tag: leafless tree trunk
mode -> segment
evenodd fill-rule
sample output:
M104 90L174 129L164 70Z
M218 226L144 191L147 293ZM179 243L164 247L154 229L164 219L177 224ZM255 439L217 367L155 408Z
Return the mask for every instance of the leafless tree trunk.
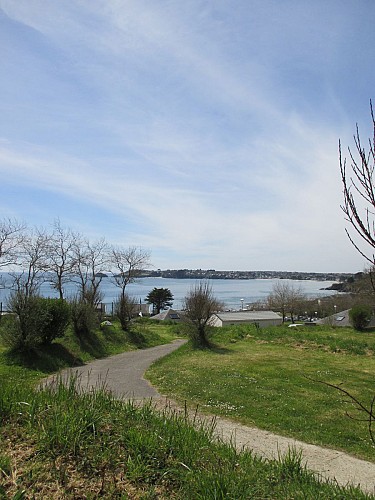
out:
M137 309L137 303L135 298L129 296L126 292L123 296L121 295L115 303L115 313L120 322L123 331L128 331L130 328L130 323L131 319L135 316Z

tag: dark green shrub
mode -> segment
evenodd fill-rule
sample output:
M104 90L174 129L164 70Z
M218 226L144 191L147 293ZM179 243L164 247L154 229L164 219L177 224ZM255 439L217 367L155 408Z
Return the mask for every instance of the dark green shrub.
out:
M82 338L88 335L95 329L99 326L99 321L97 313L94 307L90 304L78 298L73 298L70 302L71 319L74 333L78 338Z
M69 306L65 301L58 299L43 298L38 296L27 296L21 292L16 292L10 296L8 303L8 307L15 315L1 328L1 336L3 341L6 346L13 350L27 350L35 348L39 345L44 344L49 344L56 338L63 336L70 321L70 310Z
M369 323L372 317L373 312L371 307L364 305L356 305L351 309L349 313L350 321L354 329L360 331L364 330Z
M10 321L6 328L2 328L2 339L5 345L11 349L20 351L33 349L42 343L41 334L44 327L50 322L50 315L47 309L43 307L43 303L41 298L37 296L28 296L22 292L18 291L11 294L8 303L8 309L14 313L13 321Z
M39 298L41 308L47 312L49 317L47 321L44 323L40 333L42 344L50 344L54 339L63 337L70 321L70 306L66 301L61 299Z

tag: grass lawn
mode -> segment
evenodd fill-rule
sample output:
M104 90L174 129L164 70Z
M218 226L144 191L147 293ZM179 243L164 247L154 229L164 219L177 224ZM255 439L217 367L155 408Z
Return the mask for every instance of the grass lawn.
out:
M113 326L108 326L90 333L80 340L75 337L69 328L64 338L57 339L49 346L42 346L31 353L20 354L10 354L0 343L0 382L11 380L23 381L32 385L36 383L47 374L56 372L63 368L75 366L97 359L127 351L150 347L171 342L177 337L173 325L161 324L146 319L136 322L130 332L123 332L118 322L113 322ZM6 328L6 322L3 318L0 328Z
M231 418L245 424L255 426L308 442L343 450L359 457L374 460L375 450L369 437L366 424L349 418L344 414L348 411L353 416L360 416L349 403L344 401L340 393L322 384L311 381L307 377L335 384L340 384L366 404L370 404L375 388L374 380L375 368L375 336L374 332L358 333L350 329L334 329L327 327L305 327L297 330L280 327L257 330L251 326L217 329L212 337L215 347L209 350L193 350L189 344L166 358L159 360L147 373L147 377L162 392L180 401L185 401L207 412Z
M32 386L42 377L61 368L119 352L166 343L175 339L179 329L171 325L142 321L127 335L116 325L93 333L80 342L70 334L60 341L26 356L12 356L0 347L0 498L45 498L54 499L67 498L197 499L284 499L288 498L323 499L373 499L356 488L342 488L333 483L321 483L301 465L301 457L292 452L279 461L267 461L254 457L249 451L237 452L234 447L213 441L213 429L204 425L197 429L182 416L167 410L160 415L150 404L142 407L116 400L99 388L94 393L84 394L73 384L35 390ZM258 332L231 329L217 332L217 347L210 351L194 351L185 347L175 356L169 357L152 370L154 377L172 392L177 380L183 398L198 401L202 390L206 391L202 401L209 412L220 412L246 420L244 398L250 386L257 387L259 399L270 414L287 414L274 406L275 388L268 378L279 376L285 382L294 377L292 353L305 352L301 347L297 348L278 330L267 332L273 339L257 338ZM310 384L306 384L306 395L302 387L295 397L294 407L301 405L301 399L310 399ZM319 394L326 387L314 384L314 390ZM230 400L230 390L233 397L243 394L238 400ZM314 349L322 355L327 355L324 349ZM265 424L274 420L265 416ZM285 356L285 363L280 362L280 356ZM292 433L296 425L292 418Z
M345 500L375 498L362 492L357 488L342 488L333 483L320 483L301 463L301 457L292 451L279 461L266 461L253 456L250 451L237 452L234 447L213 440L212 426L195 427L183 416L168 410L161 414L154 411L150 403L142 406L116 400L99 388L96 392L82 394L73 383L67 387L63 385L38 391L14 384L0 384L0 498L71 499L83 498L94 499L177 499L181 500L214 499L230 500L269 499L282 500L296 498L330 500L334 498Z

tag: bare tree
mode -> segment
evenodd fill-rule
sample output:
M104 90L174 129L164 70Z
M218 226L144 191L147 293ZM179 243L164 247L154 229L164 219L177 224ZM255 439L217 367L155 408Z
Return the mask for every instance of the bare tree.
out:
M120 295L115 303L115 313L120 322L123 331L129 331L130 327L130 322L132 318L137 314L137 302L134 297L130 297L126 291L124 295Z
M360 245L346 228L346 232L350 241L362 257L369 262L372 268L375 264L375 258L374 254L375 244L375 188L374 183L375 153L375 121L372 103L370 100L370 107L373 131L372 137L368 139L368 152L362 144L360 136L358 124L356 124L356 131L353 137L355 147L353 152L349 146L348 151L350 162L350 166L348 170L346 158L342 155L341 141L339 141L339 159L344 198L344 203L341 207L354 232L365 245Z
M339 140L339 161L344 199L344 203L341 207L356 236L357 242L347 228L346 233L351 243L358 252L370 265L369 274L373 291L375 291L374 269L375 263L375 188L374 184L375 154L375 119L371 100L370 108L372 123L372 136L368 140L368 151L362 144L358 124L356 124L356 131L354 135L354 152L348 146L348 152L351 164L348 172L347 161L342 153L341 142ZM367 423L370 436L373 443L375 443L375 439L372 426L375 419L375 398L374 394L369 405L365 404L339 385L331 384L324 381L311 379L341 392L353 405L356 410L360 412L360 417L350 417Z
M72 275L75 263L74 252L76 243L82 240L81 236L69 229L62 228L59 218L54 221L53 231L48 242L48 270L50 274L50 282L53 288L54 288L58 291L60 300L64 298L64 285L67 283L72 281Z
M13 278L13 288L18 292L23 294L26 298L37 294L41 285L45 280L45 272L47 268L48 244L48 238L45 232L39 229L35 229L31 232L24 236L18 248L18 264L21 270L20 272L12 271L10 273Z
M75 240L73 249L74 259L73 271L78 281L80 299L94 307L98 305L101 301L102 297L100 293L100 285L102 281L104 272L109 268L109 259L108 246L104 238L102 238L92 243L88 240Z
M8 267L17 263L21 243L24 241L25 235L26 225L18 222L9 218L0 219L0 268Z
M205 347L209 346L209 342L207 334L210 319L214 313L219 311L223 306L221 302L214 296L211 285L206 281L201 281L190 289L184 300L184 305L185 315L187 319L192 325L191 336L194 344Z
M114 283L120 290L120 299L126 297L126 288L128 284L134 282L150 264L150 252L139 247L132 246L126 249L122 248L112 248L111 253L111 263L113 268L112 279Z
M277 281L274 285L267 299L269 307L282 313L283 323L288 312L291 317L292 321L294 321L294 315L301 303L305 300L305 296L302 291L301 286L297 287L288 282L281 281Z

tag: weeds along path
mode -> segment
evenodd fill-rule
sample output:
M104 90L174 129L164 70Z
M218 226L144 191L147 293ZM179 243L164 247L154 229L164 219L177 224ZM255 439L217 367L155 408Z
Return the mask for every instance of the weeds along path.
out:
M278 435L258 428L246 426L221 417L210 416L182 408L166 397L164 402L160 399L154 403L157 410L167 409L187 415L191 421L205 422L210 426L214 426L214 433L221 440L235 446L238 451L249 449L256 455L269 460L278 459L284 456L292 450L301 455L303 465L308 469L316 473L319 479L333 481L341 486L351 485L359 486L364 492L375 495L375 463L365 461L336 450L321 447Z
M157 411L166 411L181 412L192 420L207 422L207 425L215 424L215 433L218 438L235 446L239 450L244 448L251 449L253 453L266 459L278 459L292 449L301 454L303 463L309 469L317 473L320 478L333 481L342 486L349 484L359 485L363 491L375 495L375 463L369 462L355 458L342 452L305 443L294 439L281 436L256 428L245 426L227 419L199 414L181 407L166 396L160 395L143 376L148 367L157 359L166 355L178 348L187 341L179 339L170 344L164 345L142 350L127 352L107 358L95 361L83 366L62 371L58 377L67 382L73 376L77 377L82 391L88 391L104 385L116 398L125 399L131 399L139 402L152 400ZM44 385L53 383L59 379L55 376L45 380Z

